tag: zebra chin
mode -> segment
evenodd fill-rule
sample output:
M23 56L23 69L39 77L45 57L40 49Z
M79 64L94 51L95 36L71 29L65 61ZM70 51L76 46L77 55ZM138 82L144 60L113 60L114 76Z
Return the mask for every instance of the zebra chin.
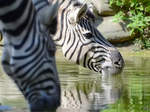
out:
M116 75L121 73L123 68L124 67L118 68L112 65L111 67L110 65L102 68L102 66L98 67L100 66L96 66L93 70L96 72L98 72L102 74L103 75Z
M58 107L59 105L60 107L60 96L57 94L49 95L45 94L47 93L41 92L41 96L36 99L37 100L33 103L30 103L29 101L30 111L33 112L46 112L44 111L52 112L56 112L56 110Z
M121 68L109 67L105 67L107 68L102 68L101 71L102 75L116 75L121 73L122 71L122 69Z

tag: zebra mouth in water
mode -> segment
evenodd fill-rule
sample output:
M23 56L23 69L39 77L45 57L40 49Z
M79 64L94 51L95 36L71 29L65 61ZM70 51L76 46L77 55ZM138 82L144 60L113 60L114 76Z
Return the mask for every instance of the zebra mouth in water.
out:
M110 67L104 67L106 68L102 68L101 71L102 75L113 75L120 74L122 70L118 68Z
M102 75L113 75L120 74L122 71L124 65L119 65L113 64L109 62L107 62L103 64L102 63L101 70Z
M95 71L96 71L102 74L103 75L111 75L120 74L122 71L124 65L123 64L119 65L121 64L115 64L117 63L113 64L111 63L113 62L105 61L103 63L95 65Z

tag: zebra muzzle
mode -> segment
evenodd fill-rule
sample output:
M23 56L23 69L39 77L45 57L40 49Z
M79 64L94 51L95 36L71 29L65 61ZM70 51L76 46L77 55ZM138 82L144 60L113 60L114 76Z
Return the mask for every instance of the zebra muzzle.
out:
M44 92L43 91L39 93L42 95L38 97L36 101L36 102L30 104L30 106L31 112L42 112L47 111L52 112L56 112L57 107L60 105L60 98L59 100L60 97L56 94L52 95L48 95Z

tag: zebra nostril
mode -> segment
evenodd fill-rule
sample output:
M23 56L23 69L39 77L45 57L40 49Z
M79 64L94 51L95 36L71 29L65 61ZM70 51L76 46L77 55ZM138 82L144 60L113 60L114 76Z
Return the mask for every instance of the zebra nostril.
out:
M114 64L116 67L120 67L120 68L124 66L124 61L122 59L118 59L120 60L114 62Z
M114 62L115 65L119 66L120 65L119 61Z
M124 61L121 55L118 51L119 50L111 50L111 55L113 64L117 67L123 68L124 64Z

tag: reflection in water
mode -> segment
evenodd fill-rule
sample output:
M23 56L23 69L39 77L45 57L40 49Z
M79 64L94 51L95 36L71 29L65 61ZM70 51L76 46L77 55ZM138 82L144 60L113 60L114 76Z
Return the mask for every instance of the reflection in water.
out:
M150 112L150 59L146 58L134 57L129 57L125 59L126 65L122 74L114 76L103 76L103 77L99 74L95 73L83 68L73 64L67 62L60 56L56 59L58 60L57 64L62 88L62 104L58 111L59 112L133 112ZM13 106L14 110L6 112L29 112L26 104L22 95L15 86L0 69L0 102L4 105Z
M125 62L127 63L125 69L123 73L123 79L124 83L121 97L115 104L109 105L109 108L101 112L150 112L150 76L150 60L149 58L131 57Z
M103 78L101 78L95 75L94 78L90 78L90 75L89 77L88 74L86 76L85 75L83 80L79 77L74 78L75 82L69 82L65 84L66 86L62 87L62 103L61 108L67 110L64 112L89 112L87 111L94 112L99 112L99 110L104 109L106 108L108 104L113 104L119 98L121 91L121 83L119 79L118 81L118 77L109 77L109 80L107 80ZM120 82L119 87L117 83L116 82L115 84L116 80L119 84ZM89 78L86 78L85 79L88 75Z
M63 111L68 112L98 112L106 108L108 104L112 104L116 102L119 98L121 93L122 86L123 80L122 82L122 77L121 75L111 76L107 76L101 77L100 74L95 73L83 68L77 66L72 64L66 63L62 60L60 60L58 64L59 71L61 75L60 76L62 88L62 102L61 106L59 110L61 112Z

